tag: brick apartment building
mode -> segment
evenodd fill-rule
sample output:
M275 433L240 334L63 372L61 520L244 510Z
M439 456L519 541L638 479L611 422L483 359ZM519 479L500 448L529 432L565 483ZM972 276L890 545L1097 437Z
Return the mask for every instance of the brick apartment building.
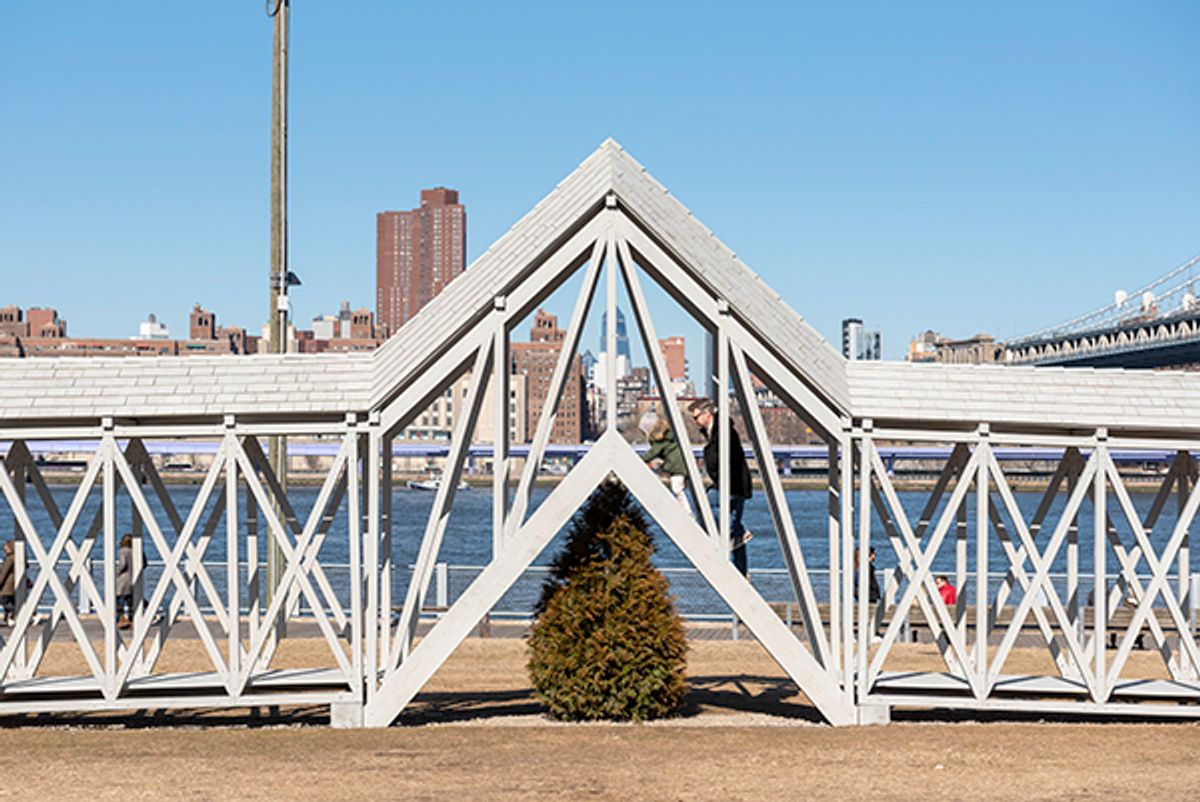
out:
M667 374L667 378L674 382L685 382L687 378L687 363L685 349L685 339L681 336L674 336L658 340L664 358Z
M536 431L557 361L565 339L565 332L558 327L556 316L539 309L535 315L529 343L511 342L511 372L525 377L526 407L526 432L531 435ZM586 378L581 357L577 353L571 361L566 381L551 434L551 443L580 443L587 435L585 400L586 396Z
M407 211L384 211L377 214L377 276L376 319L384 338L393 334L415 315L452 280L464 271L466 246L466 213L456 190L438 187L420 191L420 207Z
M197 354L246 354L255 352L258 338L248 337L244 329L237 327L218 327L215 314L196 304L191 314L188 340L134 337L128 338L90 338L68 337L67 324L54 309L31 308L26 312L15 306L0 307L0 357L172 356L183 356Z
M296 332L297 350L303 353L348 352L372 351L379 345L380 337L375 322L375 315L365 307L352 310L348 301L343 301L336 315L325 315L314 318L312 330Z

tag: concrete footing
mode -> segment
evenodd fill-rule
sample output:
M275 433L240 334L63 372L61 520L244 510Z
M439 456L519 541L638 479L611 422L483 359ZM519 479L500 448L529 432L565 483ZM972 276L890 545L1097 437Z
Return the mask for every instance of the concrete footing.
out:
M891 722L890 706L879 704L867 704L856 707L858 725L876 725L887 724Z
M364 728L364 707L360 701L332 702L330 708L330 721L331 727L341 729Z

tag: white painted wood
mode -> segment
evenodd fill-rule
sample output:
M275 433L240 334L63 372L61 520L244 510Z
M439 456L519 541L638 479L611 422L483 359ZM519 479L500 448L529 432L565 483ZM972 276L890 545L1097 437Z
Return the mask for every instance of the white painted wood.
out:
M1185 699L1200 662L1190 628L1175 649L1152 607L1160 597L1174 629L1191 609L1190 529L1196 510L1194 453L1200 440L1200 377L1181 374L846 362L617 144L608 140L399 335L373 355L190 358L186 360L9 360L0 365L0 441L11 441L0 482L17 522L18 572L38 566L33 589L17 581L18 623L0 650L0 712L15 710L8 690L35 678L55 627L65 620L94 675L49 686L76 697L20 702L30 709L114 709L151 703L122 697L131 689L153 687L155 661L181 615L227 639L228 662L202 681L170 680L179 697L152 697L229 706L263 698L255 689L272 654L277 616L261 616L257 565L247 576L251 654L241 652L239 550L233 541L225 562L228 594L219 594L203 559L222 519L233 533L242 514L236 484L246 480L246 559L257 563L260 506L269 535L288 552L286 605L303 597L313 608L343 689L295 696L358 704L364 675L372 696L388 648L391 570L390 452L381 472L379 447L484 352L492 353L498 390L507 373L507 331L590 260L598 278L600 250L608 253L606 342L611 351L619 269L649 354L657 356L656 337L636 273L639 267L718 339L720 425L729 427L728 386L733 367L778 532L788 541L782 497L744 379L751 371L841 452L840 467L830 464L831 629L825 668L799 645L766 632L789 669L840 677L828 709L837 711L858 679L860 704L895 698L866 692L885 675L865 660L866 608L852 597L854 526L853 422L864 421L862 475L881 484L859 494L860 589L873 509L879 514L913 593L895 605L894 621L919 602L953 671L971 668L951 705L996 709L1112 711L1135 716L1124 700L1168 695L1171 687L1122 678L1136 631L1146 625ZM977 486L975 531L970 532L961 494L924 546L931 510L914 527L903 513L870 440L977 445L982 422L992 429L977 452L1013 445L1066 449L1038 514L1023 518L993 454L965 467ZM255 441L271 434L344 436L348 452L322 486L322 508L301 524ZM955 547L961 589L970 546L986 568L989 525L997 533L1009 565L997 598L989 605L982 570L976 576L974 663L958 659L967 638L966 594L953 622L930 595L928 558L961 514ZM172 559L125 644L115 627L116 508L129 495L140 597L142 530ZM225 438L229 453L217 461L186 521L179 515L140 438ZM69 508L59 510L23 441L38 439L91 440L97 449ZM1180 452L1145 521L1139 521L1110 454L1121 449L1166 449ZM717 527L693 466L689 476L704 526L679 524L671 532L697 550L725 593L741 593L723 544L696 533L728 533L728 490L717 494L724 528ZM346 616L317 556L345 496L348 501L352 579L351 613ZM1030 612L1063 676L1017 682L999 673ZM1089 492L1097 509L1092 541L1099 584L1093 626L1085 633L1080 607L1078 513ZM508 511L499 492L493 515L497 577L519 569L504 534L528 544L544 535L523 527L529 487ZM615 442L587 464L598 482L613 462L654 506L667 494L627 446ZM1072 682L1090 701L1062 703L996 697L1042 682ZM985 643L1017 587L1026 601L1043 593L1051 607L1018 603L990 666ZM1174 490L1181 522L1163 550L1151 551L1149 533ZM43 503L55 534L48 549L35 531L25 501L26 478ZM1112 662L1104 651L1107 632L1127 594L1137 606ZM71 593L95 604L104 635L99 653L85 635ZM1044 548L1040 529L1064 480L1068 504ZM1065 548L1068 574L1065 604L1049 583L1049 565ZM1104 507L1110 485L1134 539L1125 544ZM778 630L764 620L756 601L746 601L735 612L759 629ZM97 481L104 499L91 521L80 521L83 501ZM104 580L98 588L88 572L94 544L102 538ZM508 486L508 443L498 445L495 489ZM31 636L32 611L49 590L52 613ZM496 430L507 435L507 392L496 392ZM1110 548L1118 563L1118 582L1106 588L1104 561ZM461 622L438 636L441 651L460 635ZM805 596L806 572L800 562L789 574ZM157 604L177 588L157 625L149 624ZM400 698L393 671L383 712ZM660 360L651 358L657 384L668 386ZM554 516L568 516L569 498L559 495ZM162 507L151 509L142 483L148 482ZM206 512L219 473L227 484ZM1149 582L1136 573L1142 558L1152 567ZM217 612L200 617L201 593ZM992 504L987 482L994 482L1001 504ZM478 598L501 591L491 581ZM1143 716L1170 705L1138 707Z
M896 606L891 623L885 631L883 641L870 664L866 681L868 688L878 674L900 631L900 624L908 612L918 592L923 591L927 595L936 618L947 636L957 664L965 668L971 664L962 633L954 623L934 584L931 569L933 560L968 489L969 482L961 481L957 482L949 500L926 546L922 546L915 538L901 504L871 441L865 437L862 444L864 462L871 463L895 521L915 564L909 583ZM977 467L980 454L974 452L963 470L963 476L969 476ZM865 487L860 504L860 516L869 508ZM974 689L977 683L976 678L968 673L968 679Z
M227 662L222 656L189 585L178 568L191 537L180 536L173 545L168 543L124 456L114 446L110 450L110 462L119 474L136 512L142 516L147 531L160 554L164 555L163 579L157 585L149 603L150 609L159 609L169 584L174 584L177 595L182 596L185 607L215 669L222 674L231 675ZM135 664L135 660L127 659L117 669L110 682L108 693L111 699L119 693ZM133 651L142 648L150 626L150 618L143 617L135 621L130 635L129 648ZM218 452L221 458L213 461L221 464L217 472L210 473L214 484L227 456L227 440ZM115 619L110 622L115 635Z
M382 564L380 558L381 546L384 542L383 529L390 526L390 509L385 513L384 504L391 504L391 483L384 478L384 472L391 473L391 442L382 437L379 423L369 423L369 435L366 459L366 473L368 489L368 522L363 545L363 557L366 573L365 638L363 675L365 680L364 701L371 700L375 692L381 659L390 627L390 594L386 604L382 601L385 584L390 586L390 542L387 543Z
M858 519L859 526L854 565L847 565L847 573L854 573L854 583L857 589L854 607L856 650L856 673L857 677L856 698L863 699L870 689L869 652L870 641L868 612L869 607L867 574L871 528L870 516L864 513ZM876 460L874 443L871 438L869 422L864 422L864 430L861 443L863 457L860 461L859 486L859 508L864 511L869 508L868 500L874 485L872 475ZM880 469L881 482L886 482L886 472ZM889 646L885 641L880 652Z
M621 236L617 241L621 267L632 308L635 325L641 335L644 349L649 359L653 378L663 400L664 411L683 454L688 471L688 483L704 529L715 538L717 531L715 523L696 461L693 457L693 448L684 415L671 396L672 387L651 315L637 273L637 269L626 240Z
M758 641L789 675L826 719L834 725L849 725L856 720L849 690L844 690L808 651L729 560L727 547L714 542L683 509L627 443L614 443L609 460L613 471L716 592L746 626Z
M101 448L105 454L103 469L102 501L104 513L104 523L102 533L104 604L101 614L103 627L105 684L103 691L105 697L111 700L119 690L114 679L117 669L117 631L115 625L115 599L116 523L116 485L114 466L118 450L112 438L107 436L102 442ZM23 560L18 558L17 565L23 564Z
M339 630L344 630L347 624L345 613L316 555L324 531L328 528L327 515L331 513L331 495L341 502L341 478L337 470L344 469L346 464L349 434L347 434L322 487L318 502L310 512L308 522L302 527L287 494L255 438L246 438L237 449L239 459L244 456L251 467L248 472L260 477L266 484L284 516L284 521L294 538L299 539L307 532L306 546L302 551L304 577L311 575L320 591L323 602L319 603L310 600L315 612L329 610ZM296 585L286 590L287 604L281 609L288 611L296 609L299 595Z
M520 529L506 540L505 547L492 561L422 639L398 668L385 677L374 699L368 704L364 718L365 727L389 726L421 688L457 647L470 631L545 547L608 472L611 439L606 434L544 500Z
M827 516L829 580L828 604L829 608L828 631L830 650L830 661L828 666L833 676L838 676L840 671L840 580L841 576L840 561L840 494L838 464L839 451L835 442L829 440L827 462L828 469L827 482L828 512Z
M238 687L236 679L242 671L243 646L241 641L240 604L239 530L238 467L235 460L225 460L226 557L227 619L228 620L226 654L228 669L227 690L234 695ZM229 433L226 440L236 440L236 435ZM227 441L226 449L233 447Z
M1101 457L1104 461L1103 469L1112 485L1115 495L1140 547L1151 572L1151 580L1135 609L1132 620L1122 638L1106 679L1106 687L1111 688L1119 677L1137 634L1151 613L1154 600L1160 595L1176 628L1180 634L1189 632L1188 622L1175 595L1170 590L1168 572L1200 505L1200 488L1190 494L1171 535L1160 556L1156 555L1117 469L1108 453L1104 452ZM1180 638L1182 652L1186 654L1194 670L1200 671L1200 657L1194 639L1185 636Z
M1070 624L1065 610L1049 579L1050 567L1098 471L1098 462L1094 453L1083 467L1078 482L1072 490L1054 531L1045 548L1039 551L1034 543L1006 480L1000 472L992 474L999 493L1020 540L1034 569L1034 575L991 661L991 680L998 676L1035 601L1040 590L1050 605L1071 658L1094 700L1099 698L1099 690L1074 626Z
M730 377L729 372L729 336L723 322L719 320L716 335L717 378L715 403L717 407L714 424L719 427L718 462L720 467L717 479L718 503L718 520L719 542L723 547L731 541L730 500L731 448L730 437L732 412L729 396Z
M266 621L273 622L277 620L293 583L298 583L328 646L337 663L348 679L353 678L353 669L341 647L326 614L326 608L309 579L309 571L304 570L302 558L316 530L322 510L322 497L330 495L337 476L347 460L347 446L344 442L333 467L327 476L314 507L300 536L294 543L276 514L271 500L259 479L245 444L236 443L236 452L231 456L241 463L247 486L255 498L267 524L269 536L278 546L283 554L285 563L284 573L264 617ZM267 638L277 629L273 626L260 629L258 639L250 644L246 664L251 665L257 661ZM261 460L259 469L270 484L270 467ZM251 443L259 458L263 457L255 444Z
M450 451L422 539L413 573L409 584L391 652L390 663L394 666L399 665L408 656L430 580L440 550L470 441L483 405L484 391L492 365L492 350L488 344L477 352L466 397L462 405L465 411L456 415L455 426Z
M975 654L976 696L981 699L988 694L988 646L991 629L989 615L989 564L988 560L990 495L988 470L993 460L993 454L987 440L987 431L981 427L980 441L976 448L981 453L976 472L976 621L974 650Z
M699 320L714 328L721 313L717 296L697 279L679 260L666 252L643 231L629 220L618 218L615 225L618 236L628 243L634 261L670 296ZM778 382L780 396L793 401L792 406L803 417L816 423L818 428L832 433L841 431L841 409L816 393L793 368L788 366L735 317L731 314L726 322L729 329L760 375L769 376L772 382ZM779 351L794 351L791 345L778 344Z
M729 563L726 549L720 548L697 526L615 430L607 432L532 515L524 527L506 544L506 551L491 563L418 645L400 668L386 679L365 717L366 726L386 726L396 717L487 610L492 606L547 544L596 485L611 472L616 474L712 585L830 721L846 725L854 721L853 707L845 693L837 686L751 586Z
M586 272L559 353L535 431L506 523L506 537L521 527L527 512L534 481L553 430L559 404L572 363L579 347L589 310L599 282L602 266L614 258L609 248L609 233L607 229L593 243Z
M1022 547L1014 544L1008 530L995 506L989 505L989 515L993 527L997 533L1010 565L1006 576L1005 585L1000 590L1010 586L1013 581L1022 588L1023 592L1030 592L1030 581L1024 569L1024 552ZM1077 673L1067 657L1040 602L1031 607L1040 632L1062 677L1077 677ZM998 596L991 608L991 620L999 621L1000 600ZM993 470L1000 471L993 454L991 458ZM1030 528L1031 538L1035 536L1035 529L1031 523Z
M428 406L429 401L457 379L467 368L479 348L492 342L495 330L489 325L479 325L464 336L455 336L441 324L436 331L439 340L445 341L428 360L412 366L411 371L394 379L395 387L385 395L388 400L374 404L380 410L385 431L394 434ZM590 220L564 242L555 246L552 252L515 285L510 287L491 285L487 297L492 300L499 291L505 295L504 322L510 327L525 317L531 309L544 301L558 286L583 265L597 240L605 236L610 224L602 215ZM444 292L429 305L436 303L446 296ZM399 334L392 341L401 342Z
M369 437L368 433L361 432L359 426L350 426L346 436L347 457L345 468L344 482L347 489L348 553L350 567L349 598L350 614L349 618L350 630L347 635L352 667L350 682L351 688L362 699L364 674L363 655L365 630L374 630L369 618L364 623L363 597L364 587L363 564L363 540L368 530L363 526L362 503L363 499L361 473L369 472L371 467L370 452L364 453ZM370 574L377 575L377 568L372 564ZM313 564L317 560L314 553ZM305 570L310 570L306 562Z
M754 396L752 380L742 352L734 347L731 353L734 368L733 375L737 398L756 458L762 483L790 580L800 611L812 653L825 669L830 667L830 655L824 627L792 516L773 455L761 411Z
M854 640L853 591L850 569L853 557L854 523L854 465L856 453L856 443L852 436L852 428L849 420L844 420L840 445L840 498L841 502L840 523L840 546L841 576L840 589L841 626L840 635L842 651L842 688L853 688L856 665L853 644ZM858 515L870 518L869 507L861 507ZM861 460L861 451L857 456Z
M381 523L383 531L382 546L382 572L379 580L380 588L380 601L377 616L379 647L378 666L386 662L389 647L392 607L392 580L394 568L393 540L396 523L393 511L393 439L381 435L385 457L381 488L383 496L382 500L384 519ZM370 686L375 687L377 680L377 673L372 673Z
M1106 542L1107 520L1106 475L1104 469L1107 460L1106 437L1100 439L1098 431L1098 440L1093 457L1098 463L1094 478L1093 503L1093 622L1094 664L1093 689L1095 701L1103 703L1108 701L1109 689L1106 679L1106 652L1108 611L1105 603L1107 587L1107 572L1106 568L1107 546Z
M35 527L7 471L0 469L0 488L13 513L20 535L29 545L40 568L27 597L29 601L18 609L13 629L0 652L0 678L7 677L22 643L22 637L29 627L37 604L48 584L58 599L66 600L63 615L93 675L102 682L106 681L105 667L84 630L78 614L70 603L70 595L58 576L55 567L82 511L88 495L100 475L103 466L108 460L107 447L102 447L92 458L77 491L49 550L44 549Z
M509 506L509 478L510 470L509 459L511 414L510 383L511 366L509 348L509 330L502 320L495 328L492 347L493 351L492 362L494 367L492 375L493 410L493 439L492 480L493 505L492 528L492 553L497 554L502 546ZM502 300L497 297L496 304Z
M618 309L617 296L617 273L615 243L611 227L606 234L606 250L605 293L605 342L607 355L604 382L606 425L608 430L617 431L617 321L616 317Z

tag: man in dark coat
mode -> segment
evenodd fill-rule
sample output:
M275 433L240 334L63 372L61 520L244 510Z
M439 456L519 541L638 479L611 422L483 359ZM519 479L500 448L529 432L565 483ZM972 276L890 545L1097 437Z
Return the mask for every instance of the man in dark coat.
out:
M752 496L752 479L737 430L730 424L729 462L730 546L736 568L745 576L749 572L745 545L753 537L745 528L742 522L745 503ZM715 488L719 488L720 476L724 467L720 463L720 427L716 408L712 401L704 397L691 402L688 409L693 419L708 439L703 451L706 471Z
M15 541L9 540L3 544L3 561L0 565L0 603L3 607L3 623L7 625L12 623L15 610L15 558L13 545Z

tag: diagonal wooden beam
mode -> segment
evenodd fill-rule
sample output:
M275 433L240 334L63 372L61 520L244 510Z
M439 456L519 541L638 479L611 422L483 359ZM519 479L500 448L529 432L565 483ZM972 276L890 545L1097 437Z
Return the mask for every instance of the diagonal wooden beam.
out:
M614 258L608 248L608 239L606 234L595 241L581 287L554 370L512 504L505 529L505 537L516 531L522 524L528 510L533 483L552 433L561 396L582 335L594 294L597 288L603 263Z
M627 240L619 237L617 241L621 265L636 324L643 341L643 347L649 359L653 377L662 398L664 410L682 453L688 472L688 483L704 529L711 536L716 537L717 529L701 478L684 416L670 392L671 385L655 328Z
M433 570L443 539L468 449L482 408L492 359L492 349L484 347L478 351L464 405L465 413L457 415L449 454L421 542L414 570L410 580L390 659L393 666L397 665L407 657L415 634L421 608L427 593Z
M863 441L864 461L871 464L902 536L916 563L915 573L896 606L892 621L885 632L882 643L868 667L864 681L868 690L877 678L884 661L899 633L900 623L908 613L919 591L923 589L931 601L935 615L949 639L955 657L964 668L971 664L962 634L954 624L934 585L931 570L932 563L958 508L962 504L970 482L959 480L926 546L922 547L912 531L905 513L872 442L867 438ZM977 467L981 455L977 449L963 469L963 477L970 475ZM965 676L973 692L978 693L976 676L968 671ZM865 658L865 644L862 653Z
M300 535L294 543L273 509L272 501L260 480L260 470L264 467L268 475L271 467L264 465L258 466L243 445L235 441L232 446L235 450L233 457L241 463L246 483L266 520L269 534L283 554L285 562L284 573L264 617L266 621L277 622L293 583L299 582L303 596L312 608L313 616L340 668L349 681L353 681L354 667L347 658L325 612L325 604L314 588L303 565L303 557L319 523L323 509L347 462L347 441L343 438L343 444L323 484L316 503ZM246 661L247 672L242 679L243 687L251 667L256 666L266 640L276 630L275 626L259 628L257 639L251 642ZM247 443L262 456L252 438L247 438Z
M315 507L309 512L309 519L303 528L285 490L263 453L256 438L247 437L244 445L239 447L239 454L245 455L257 476L266 482L272 496L277 502L284 515L284 520L294 537L299 538L310 525L313 529L309 538L309 544L315 541L322 517L325 513L325 506ZM323 603L333 615L339 630L344 631L347 625L345 613L320 562L314 559L306 568L306 574L312 574L323 597ZM336 482L333 478L336 472L332 468L321 488L323 492L331 481ZM289 590L287 611L293 609L295 598ZM338 459L344 459L345 441L339 453ZM328 502L328 496L324 496L324 501Z
M7 676L27 633L38 602L49 585L58 599L66 599L68 603L64 613L68 624L94 676L103 684L106 677L106 671L94 649L77 613L70 604L70 596L56 571L56 565L83 509L86 501L114 447L110 438L105 438L94 454L49 550L45 549L27 510L7 470L0 470L0 488L14 515L19 530L32 551L40 569L24 604L18 610L13 629L0 652L0 677Z
M574 514L596 486L610 471L611 438L606 433L549 494L514 535L506 540L504 547L422 639L399 667L388 672L373 699L366 707L364 717L366 726L381 727L390 725L482 617L506 592Z
M807 567L784 491L760 409L754 398L751 376L742 353L736 346L731 349L734 367L733 376L738 402L743 412L743 420L749 434L778 539L796 599L799 605L811 650L823 667L830 666L829 647Z
M1157 557L1111 456L1106 453L1104 469L1122 510L1141 548L1152 575L1146 591L1137 604L1132 620L1123 637L1109 670L1106 686L1111 688L1128 658L1135 636L1151 613L1153 601L1161 595L1176 629L1180 634L1181 651L1187 655L1195 670L1200 671L1200 656L1194 639L1184 636L1190 630L1187 620L1168 584L1168 574L1173 558L1180 547L1200 504L1200 485L1190 494L1170 539L1164 546L1161 557Z
M1002 638L991 663L990 682L994 684L1028 616L1039 590L1043 591L1059 624L1070 655L1094 699L1099 699L1101 694L1097 678L1090 667L1068 615L1049 580L1050 568L1085 497L1098 472L1098 459L1095 452L1085 465L1061 515L1054 531L1044 550L1039 551L1034 543L1003 473L998 470L993 474L1003 503L1012 520L1017 534L1034 569L1034 576L1017 607L1012 622Z
M148 604L148 609L153 610L159 607L169 586L174 585L176 594L181 595L193 625L216 671L223 679L228 680L229 666L220 651L187 581L179 567L199 517L188 521L193 527L184 531L171 546L165 536L124 456L114 448L112 462L123 483L136 512L140 515L155 546L165 558L163 574ZM151 616L135 618L128 647L129 653L114 676L109 691L113 698L117 695L137 663L132 653L140 649L145 642L151 623ZM214 489L228 456L224 442L213 462L217 470L210 470L195 505L203 506Z

